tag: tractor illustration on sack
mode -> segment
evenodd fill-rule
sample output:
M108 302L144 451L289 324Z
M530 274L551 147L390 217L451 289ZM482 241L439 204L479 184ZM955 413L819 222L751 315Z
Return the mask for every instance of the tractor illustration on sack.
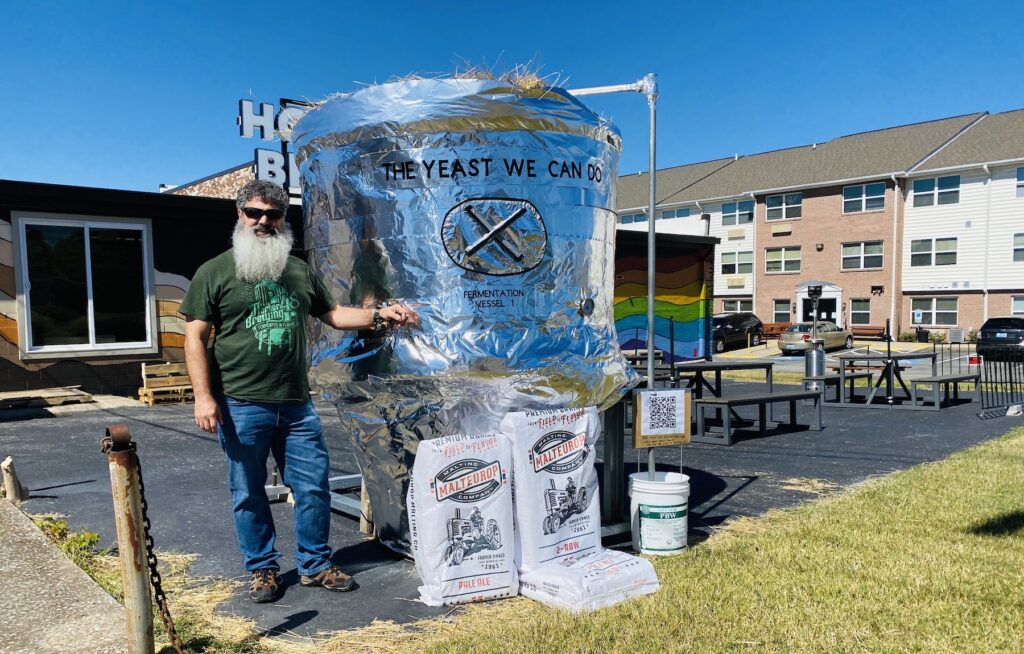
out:
M564 490L557 489L554 479L550 479L550 488L545 491L544 496L546 515L543 522L544 535L556 533L565 521L573 515L583 513L587 507L589 499L586 486L577 488L570 476Z
M464 559L484 550L495 550L501 547L501 536L497 521L493 519L486 520L486 525L479 508L474 508L469 519L462 519L460 509L455 509L455 516L447 521L448 543L443 556L450 566L461 564Z

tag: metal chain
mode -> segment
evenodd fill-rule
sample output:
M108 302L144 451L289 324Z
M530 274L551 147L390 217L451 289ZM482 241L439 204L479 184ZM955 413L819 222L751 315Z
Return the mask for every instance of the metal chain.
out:
M148 505L146 499L140 461L136 455L136 468L138 477L146 550L147 561L150 569L150 580L161 617L172 645L178 654L187 654L184 645L176 631L167 603L165 594L162 588L162 579L157 567L158 562L154 550L155 545L151 533L151 527L148 515Z

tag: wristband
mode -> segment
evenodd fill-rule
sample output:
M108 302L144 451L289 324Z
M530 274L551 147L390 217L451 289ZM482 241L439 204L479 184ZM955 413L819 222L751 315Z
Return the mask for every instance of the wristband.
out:
M372 323L371 328L373 332L380 334L386 332L388 328L388 324L385 318L380 315L380 308L373 308L371 321Z

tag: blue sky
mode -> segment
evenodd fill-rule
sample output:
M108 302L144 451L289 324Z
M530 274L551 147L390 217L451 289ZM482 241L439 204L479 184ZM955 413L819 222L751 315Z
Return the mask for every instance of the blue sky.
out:
M152 191L162 183L184 183L251 160L256 141L240 138L235 123L238 98L275 102L280 97L313 98L410 73L440 74L472 61L503 68L530 61L543 74L558 75L568 88L631 82L652 71L660 78L658 167L819 142L844 134L984 110L995 112L1024 107L1024 37L1024 3L1012 2L580 2L449 2L150 2L63 2L0 0L5 30L0 43L0 95L4 136L0 150L0 178ZM641 95L589 97L587 104L619 125L626 142L619 173L646 170L647 111Z

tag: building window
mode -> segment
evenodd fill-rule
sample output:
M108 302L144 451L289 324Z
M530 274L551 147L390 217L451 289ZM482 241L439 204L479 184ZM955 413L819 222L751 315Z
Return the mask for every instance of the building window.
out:
M954 204L959 202L960 175L943 177L919 179L913 181L913 206L917 207L937 205Z
M855 213L884 210L885 200L885 182L847 186L843 190L843 213Z
M639 213L623 214L619 219L619 224L628 224L636 222L646 222L646 212Z
M1016 170L1016 197L1024 197L1024 167L1017 167Z
M22 248L20 265L22 284L25 289L26 353L134 350L155 347L151 318L153 309L149 255L149 228L147 224L123 222L107 222L25 217L19 221Z
M1024 262L1024 233L1019 233L1014 235L1013 254L1013 262Z
M866 299L851 299L850 320L851 324L856 325L866 325L870 324L870 298Z
M911 305L911 324L949 326L957 324L958 298L913 298Z
M842 247L842 270L848 270L883 268L883 241L871 241L868 242L844 243Z
M780 323L787 323L791 321L791 300L787 299L775 299L773 302L773 322Z
M679 208L670 210L662 211L659 216L659 219L668 219L689 217L690 213L690 208Z
M742 202L726 203L722 205L722 225L725 226L743 224L749 224L753 222L754 201L740 201Z
M938 238L934 239L911 240L911 267L938 265L953 265L957 263L957 238Z
M767 196L765 202L767 209L767 220L777 220L793 218L800 218L802 214L802 192Z
M1015 296L1011 298L1011 314L1015 316L1024 316L1024 296Z
M799 272L801 268L800 247L769 248L766 249L765 266L765 273L794 272Z
M742 300L723 300L722 307L724 313L752 312L753 308L753 303L752 299L746 299Z
M744 252L722 253L722 265L721 269L723 275L742 274L747 274L752 273L752 251Z

